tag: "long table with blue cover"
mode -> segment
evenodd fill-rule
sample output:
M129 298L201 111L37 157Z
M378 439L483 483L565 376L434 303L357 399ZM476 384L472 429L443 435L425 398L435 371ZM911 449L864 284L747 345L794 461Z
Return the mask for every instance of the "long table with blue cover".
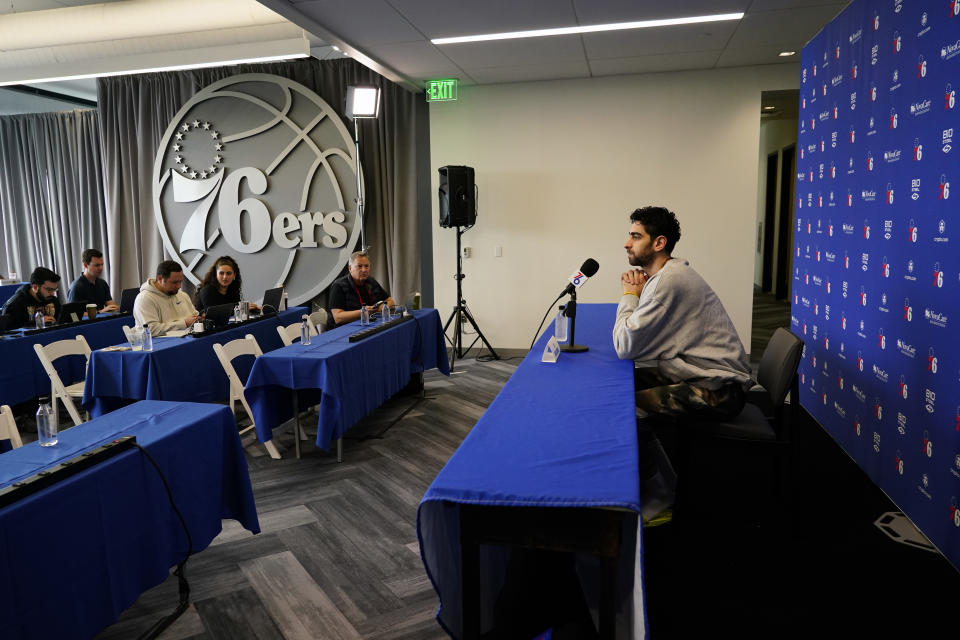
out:
M407 385L412 374L435 368L449 375L449 364L438 312L434 308L412 311L414 320L403 322L365 339L351 343L350 336L365 328L357 321L320 334L308 346L297 343L265 354L255 361L245 386L245 396L253 411L258 439L264 443L272 439L272 430L292 417L293 390L297 390L299 407L320 403L316 445L325 450L354 424Z
M643 638L645 631L640 554L640 496L634 398L633 361L618 359L611 340L616 306L608 304L582 304L577 307L576 342L590 347L585 353L561 353L557 363L541 363L541 354L553 328L545 332L429 487L418 508L417 527L422 562L441 602L436 619L455 638L464 638L461 539L461 510L471 506L486 508L527 508L619 510L630 515L617 564L619 573L629 581L616 613L619 635ZM489 623L492 607L503 584L503 571L509 555L504 547L482 547L482 567L488 574L482 584L483 621Z
M14 405L51 392L50 381L34 350L34 344L45 345L59 340L74 339L78 335L83 335L92 350L126 341L122 327L135 324L131 315L105 317L99 317L92 321L86 320L30 335L17 331L0 336L0 404ZM54 364L65 386L84 379L84 359L80 356L69 356L57 360Z
M129 450L0 510L0 637L5 640L89 638L108 626L146 590L166 580L170 568L183 560L188 550L187 538L156 470L139 450ZM159 465L189 529L194 552L202 551L221 530L221 518L235 519L253 534L260 531L244 452L229 408L216 405L143 401L61 432L58 446L42 448L35 442L0 455L0 488L122 436L133 435Z
M281 312L277 315L201 337L165 337L153 338L153 351L94 351L91 356L82 403L92 416L101 415L133 401L145 399L198 402L224 402L229 396L229 382L213 348L214 343L225 343L249 334L253 335L264 352L279 348L283 344L275 327L296 322L308 311L305 307L296 307ZM245 375L251 362L238 358L235 363L239 375Z

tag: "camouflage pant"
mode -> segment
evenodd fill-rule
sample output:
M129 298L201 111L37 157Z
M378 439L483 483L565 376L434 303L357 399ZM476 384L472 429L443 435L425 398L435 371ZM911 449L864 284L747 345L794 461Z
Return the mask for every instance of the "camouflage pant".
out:
M635 368L635 399L637 410L637 427L639 462L644 487L659 472L669 479L671 487L675 478L673 467L658 458L657 451L665 452L667 459L674 459L678 448L678 435L674 426L692 424L705 421L719 421L735 418L741 411L745 403L745 393L741 385L732 383L715 390L709 390L684 382L674 382L662 375L656 368Z
M739 414L745 403L745 394L742 386L736 383L728 384L716 390L709 390L684 382L673 382L653 368L636 368L635 373L635 400L639 417L650 416L665 417L672 422L684 422L708 420L717 421L731 419Z

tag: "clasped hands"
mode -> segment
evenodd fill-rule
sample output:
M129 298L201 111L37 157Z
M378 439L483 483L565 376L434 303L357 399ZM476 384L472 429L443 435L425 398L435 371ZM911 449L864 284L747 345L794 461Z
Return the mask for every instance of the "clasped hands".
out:
M633 269L623 273L621 277L621 281L624 294L631 294L639 296L642 291L644 286L649 279L648 274L640 269Z

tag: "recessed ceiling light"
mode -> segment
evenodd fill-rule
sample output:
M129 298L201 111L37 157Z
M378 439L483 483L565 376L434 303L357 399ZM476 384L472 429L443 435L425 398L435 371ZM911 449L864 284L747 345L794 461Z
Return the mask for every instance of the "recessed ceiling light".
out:
M794 51L783 51L778 54L780 58L781 57L787 57L795 55L797 53Z
M432 39L431 42L435 45L498 40L575 34L658 27L735 20L739 20L745 15L741 13L735 13L641 21L570 27L533 30L441 38Z

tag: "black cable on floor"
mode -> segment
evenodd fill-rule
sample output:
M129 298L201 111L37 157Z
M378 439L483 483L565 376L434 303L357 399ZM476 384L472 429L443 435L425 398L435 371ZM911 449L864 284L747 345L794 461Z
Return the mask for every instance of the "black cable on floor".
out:
M151 640L156 638L180 616L189 606L189 598L190 590L185 571L187 561L194 552L192 538L184 517L175 502L169 485L162 471L157 463L144 447L138 444L134 443L135 448L139 449L156 470L165 489L172 508L180 521L186 535L188 543L188 550L186 555L174 571L174 575L178 577L179 589L179 602L177 608L168 616L158 621L143 634L139 636L139 640Z

